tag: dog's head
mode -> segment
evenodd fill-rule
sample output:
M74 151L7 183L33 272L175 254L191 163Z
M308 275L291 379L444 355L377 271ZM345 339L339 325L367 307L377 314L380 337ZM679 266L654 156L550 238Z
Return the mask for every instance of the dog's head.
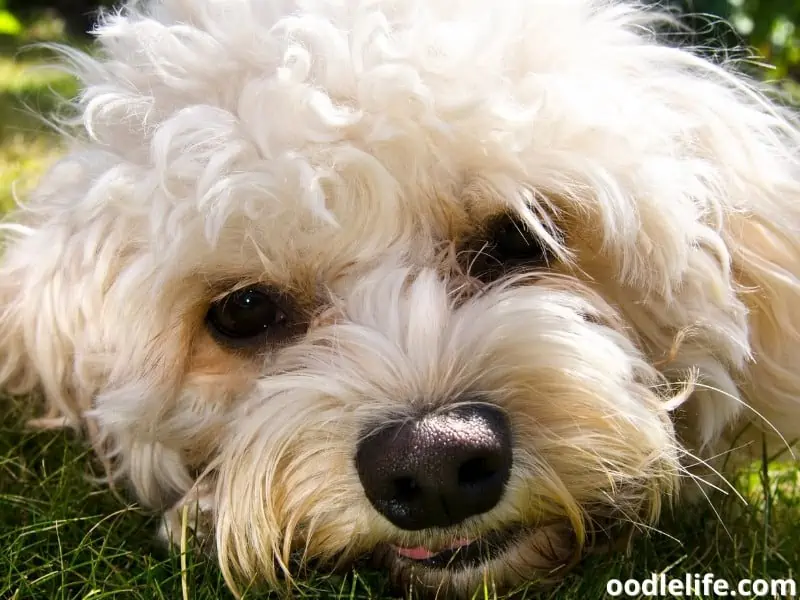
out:
M65 53L85 85L76 107L85 132L15 216L1 268L3 379L12 391L41 387L53 412L94 424L94 441L145 502L162 505L189 491L199 476L216 488L212 511L220 560L231 582L262 576L277 582L295 558L341 564L369 553L402 581L465 592L488 575L499 586L554 574L611 525L651 521L677 492L685 454L717 439L740 413L753 340L766 351L792 317L788 304L769 301L791 286L777 276L798 253L797 132L749 83L684 51L654 43L644 9L621 2L508 0L369 1L165 0L132 7L104 20L97 56ZM742 289L766 283L770 294L749 301Z

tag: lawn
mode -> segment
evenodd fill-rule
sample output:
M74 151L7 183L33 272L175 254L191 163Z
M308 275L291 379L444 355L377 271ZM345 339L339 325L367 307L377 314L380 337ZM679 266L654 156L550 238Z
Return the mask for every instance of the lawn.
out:
M35 399L0 400L0 599L31 599L104 598L210 600L231 598L213 561L188 551L183 568L179 550L166 550L153 541L157 520L132 503L128 503L88 480L92 460L80 442L67 432L27 432L22 424L36 411ZM645 578L656 572L682 578L688 573L712 573L731 582L744 578L794 578L800 581L800 476L797 470L780 464L756 465L733 482L740 494L720 494L707 503L671 514L657 530L648 531L635 540L629 552L590 558L558 587L536 594L530 589L520 597L583 599L603 598L608 578ZM21 194L59 153L57 140L28 109L47 110L54 106L54 94L72 94L75 84L56 71L38 68L46 58L46 52L19 53L20 39L6 39L0 46L0 205L4 211L13 205L14 193ZM381 576L366 571L339 576L318 575L303 585L298 595L311 598L388 598ZM476 597L495 598L492 589L484 589Z

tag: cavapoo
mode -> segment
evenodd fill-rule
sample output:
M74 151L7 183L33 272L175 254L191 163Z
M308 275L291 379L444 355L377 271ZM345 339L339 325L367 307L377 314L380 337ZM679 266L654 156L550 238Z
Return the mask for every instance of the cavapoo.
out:
M800 131L795 116L729 65L718 65L659 39L663 15L642 3L603 0L142 0L101 18L96 52L60 51L83 90L58 123L69 149L5 223L0 279L0 379L9 394L42 393L47 413L36 424L81 427L106 466L109 481L124 482L141 502L164 513L163 535L174 537L184 506L191 506L196 535L215 553L232 590L260 581L279 588L311 566L334 569L366 557L405 588L463 597L488 580L500 589L557 578L590 548L617 536L624 525L652 524L670 504L703 489L726 457L728 467L792 442L800 433Z

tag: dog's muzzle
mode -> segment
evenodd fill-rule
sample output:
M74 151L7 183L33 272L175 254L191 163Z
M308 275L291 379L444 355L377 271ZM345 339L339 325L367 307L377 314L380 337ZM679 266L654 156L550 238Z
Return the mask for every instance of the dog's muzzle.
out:
M456 525L473 516L487 512L497 505L503 495L512 467L512 436L508 418L499 408L481 404L455 407L447 411L440 411L395 425L370 431L358 445L355 462L365 494L376 510L397 527L406 530L418 530Z

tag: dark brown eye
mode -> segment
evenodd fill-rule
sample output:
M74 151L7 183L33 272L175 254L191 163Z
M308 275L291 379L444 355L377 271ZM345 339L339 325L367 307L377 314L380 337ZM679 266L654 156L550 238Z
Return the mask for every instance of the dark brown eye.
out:
M542 245L523 223L508 218L501 219L491 232L487 250L500 262L507 265L516 265L528 263L534 264L546 261L546 252Z
M478 250L471 264L471 273L482 281L488 283L520 269L542 267L548 264L549 256L545 247L527 227L524 223L505 214L493 221L487 228L474 247Z
M282 338L289 333L289 319L280 305L278 295L261 286L252 286L235 291L212 304L207 313L206 322L210 331L219 342L232 347L241 348L260 346L273 337Z

